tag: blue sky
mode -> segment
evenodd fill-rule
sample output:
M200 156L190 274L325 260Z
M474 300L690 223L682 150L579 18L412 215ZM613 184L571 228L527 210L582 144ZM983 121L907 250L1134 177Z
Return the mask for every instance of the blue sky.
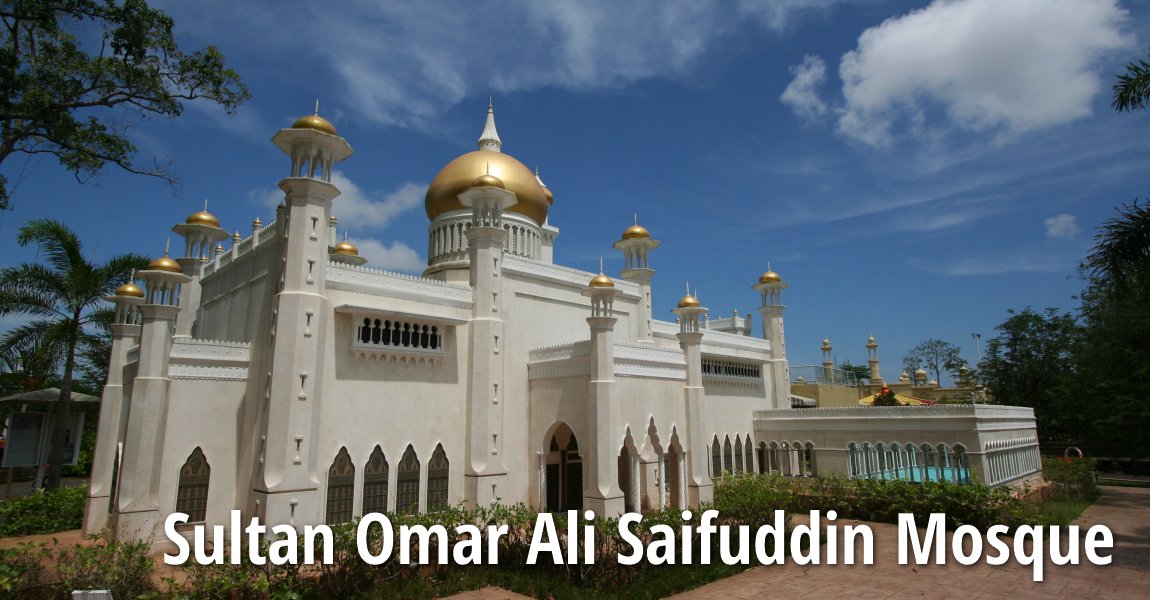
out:
M193 102L178 121L116 115L141 151L140 161L173 159L180 187L111 170L83 185L46 158L13 157L0 166L12 186L14 210L0 214L0 265L36 259L35 251L15 245L16 229L29 218L50 217L68 221L99 258L130 250L159 255L173 225L200 208L205 198L226 229L248 233L253 216L270 221L277 181L288 173L288 161L269 139L320 100L320 109L357 152L339 167L335 213L374 266L417 273L427 256L423 191L442 165L474 147L491 96L505 151L539 171L556 198L549 220L561 229L556 261L592 271L602 255L615 274L623 261L610 247L635 214L662 244L653 256L656 316L667 319L687 280L716 317L754 309L758 294L749 288L769 263L791 286L784 294L791 365L815 364L822 337L831 338L838 361L865 361L865 337L877 337L887 379L898 374L901 355L918 341L934 337L957 343L974 363L973 331L989 339L1010 308L1074 308L1082 283L1076 273L1098 224L1150 189L1150 114L1116 114L1109 108L1110 86L1127 61L1145 57L1150 33L1150 3L1143 0L961 0L925 2L866 0L667 0L659 2L345 2L333 7L311 2L159 2L176 20L179 41L187 48L216 44L254 95L235 117Z

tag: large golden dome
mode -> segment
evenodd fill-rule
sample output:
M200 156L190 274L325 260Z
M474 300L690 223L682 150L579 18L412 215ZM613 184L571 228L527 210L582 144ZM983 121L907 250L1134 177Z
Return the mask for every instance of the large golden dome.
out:
M330 122L316 114L302 116L294 122L291 128L296 129L311 129L332 135L337 135L337 130Z
M531 171L512 156L499 152L487 150L477 150L463 155L448 163L431 182L425 197L425 209L430 220L446 212L465 208L458 199L458 195L471 187L478 177L489 174L501 180L507 190L516 194L517 202L507 210L530 217L541 226L546 221L549 205L545 191Z
M205 210L192 214L186 220L186 224L199 225L204 225L219 228L220 224L219 220L205 209Z

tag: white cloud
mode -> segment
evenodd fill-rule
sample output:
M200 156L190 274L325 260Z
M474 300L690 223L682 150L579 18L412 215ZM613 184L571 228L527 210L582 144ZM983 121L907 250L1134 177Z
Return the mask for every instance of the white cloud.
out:
M289 0L273 3L240 3L206 0L185 5L177 3L168 9L181 26L222 38L261 40L238 51L265 64L290 57L292 68L334 73L339 87L324 94L341 98L339 107L378 123L423 127L468 95L502 94L546 88L578 90L622 87L649 78L674 79L691 75L699 60L750 22L775 31L782 30L796 14L822 10L850 0L742 0L734 5L718 0L654 0L627 2L612 0L511 0L496 4L481 2L382 2L378 0L353 0L341 3L336 11L322 3Z
M367 227L381 229L388 227L395 218L422 205L427 185L409 182L390 192L379 190L365 191L340 171L332 171L332 183L342 192L333 202L332 213L338 218L340 232L347 228L358 230ZM247 194L252 202L268 208L274 208L284 199L284 193L277 188L263 188L251 191Z
M417 207L422 206L427 185L408 182L391 192L376 190L366 192L339 171L334 171L332 175L332 183L341 190L341 194L333 202L332 212L338 219L340 228L350 227L354 229L369 227L380 229L386 228L396 217Z
M1076 217L1070 214L1062 213L1044 220L1044 223L1047 237L1059 239L1073 239L1081 230Z
M790 68L793 78L780 97L780 101L787 106L799 116L805 119L814 119L825 114L828 109L827 104L821 99L816 88L824 82L826 77L826 64L819 56L807 55L799 65Z
M389 245L372 238L351 238L351 242L357 246L360 256L369 259L367 266L387 270L414 273L420 273L426 266L426 262L420 257L416 251L400 241L394 241Z
M887 21L862 33L857 48L843 55L840 65L844 102L837 125L843 134L875 146L888 145L901 130L928 136L938 125L931 112L941 107L949 123L968 130L1000 129L1009 132L1021 132L1068 122L1091 114L1091 102L1103 84L1092 66L1107 52L1132 45L1134 39L1120 31L1128 13L1112 0L936 0L927 7Z

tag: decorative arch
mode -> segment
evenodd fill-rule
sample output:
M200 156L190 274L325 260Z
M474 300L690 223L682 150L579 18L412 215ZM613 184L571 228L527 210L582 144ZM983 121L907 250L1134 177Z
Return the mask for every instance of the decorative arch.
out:
M197 446L190 454L180 470L177 491L176 512L182 512L188 515L188 522L201 522L206 520L206 512L210 478L210 467L201 448Z
M427 505L427 512L436 512L444 510L448 507L449 462L441 443L437 445L428 464Z
M713 437L711 452L711 478L714 479L721 477L722 473L722 452L719 440L716 434Z
M729 472L733 471L733 447L729 435L725 436L723 448L723 468L726 470L721 472L723 473Z
M744 471L743 442L740 434L737 434L736 437L734 449L734 464L733 473L742 475Z
M331 524L343 523L352 520L352 507L354 491L355 468L346 447L341 447L328 471L326 511L326 523Z
M362 511L364 515L375 512L387 512L388 506L388 488L389 466L385 456L380 446L376 445L367 462L364 469L364 474L362 506Z
M754 467L753 452L753 443L749 432L744 439L744 468L747 473L755 473L756 471Z
M406 449L397 467L396 514L415 514L419 512L420 489L420 463L413 446L409 444Z
M583 475L582 460L576 434L568 424L560 419L551 426L544 437L545 448L542 454L539 477L540 499L540 510L551 512L582 509L583 493Z

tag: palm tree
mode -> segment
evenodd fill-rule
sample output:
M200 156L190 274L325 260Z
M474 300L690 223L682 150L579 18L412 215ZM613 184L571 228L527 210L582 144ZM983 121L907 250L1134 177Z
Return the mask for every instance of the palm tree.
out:
M20 314L30 316L30 321L7 332L0 341L0 355L10 355L34 349L43 356L57 357L55 366L61 369L60 397L56 405L56 425L53 429L46 486L50 491L59 487L65 440L64 436L72 393L73 374L76 369L77 355L91 349L100 337L84 329L101 318L100 304L105 297L113 294L117 286L128 281L133 270L147 266L148 258L138 254L126 254L113 257L103 264L93 264L84 256L81 242L74 232L57 220L39 219L29 222L19 230L18 241L22 246L37 243L47 264L28 263L0 270L0 316Z
M1118 82L1114 84L1112 106L1119 111L1132 111L1145 108L1150 105L1150 64L1145 60L1140 60L1128 64L1126 74L1118 76Z
M1150 277L1150 205L1137 200L1118 209L1119 214L1103 224L1095 239L1096 243L1094 250L1089 256L1087 262L1094 276L1114 291L1125 292L1138 285L1140 278Z

